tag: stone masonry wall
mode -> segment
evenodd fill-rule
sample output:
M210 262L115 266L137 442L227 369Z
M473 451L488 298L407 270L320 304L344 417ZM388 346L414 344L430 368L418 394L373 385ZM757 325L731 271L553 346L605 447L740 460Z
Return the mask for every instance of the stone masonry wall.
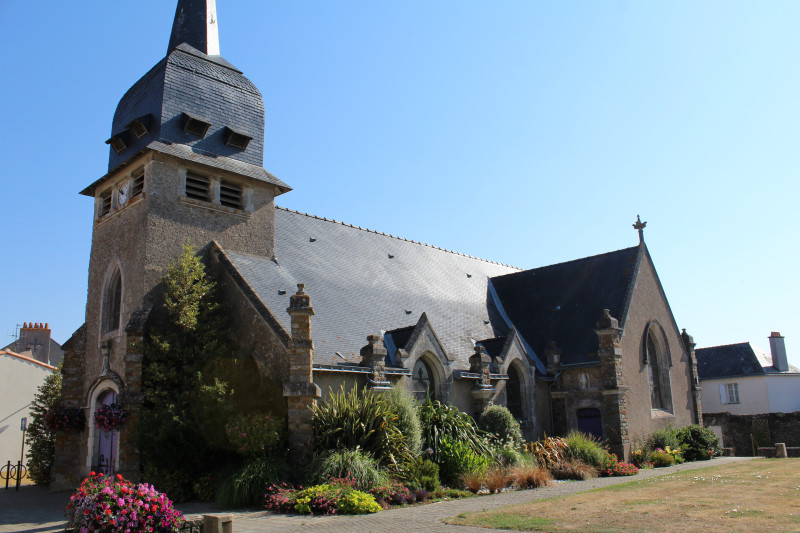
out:
M692 382L689 359L678 330L674 325L668 303L659 289L658 282L654 268L646 254L642 258L639 275L637 279L622 337L622 359L625 382L628 387L628 420L631 439L642 438L653 431L669 424L678 427L695 423L694 400L691 386ZM650 391L647 368L643 361L642 354L645 329L650 321L657 321L664 330L671 355L673 365L669 371L673 409L672 415L663 412L654 414L651 410Z
M754 415L735 415L725 412L723 413L703 413L703 421L705 426L721 426L724 446L734 448L734 454L738 456L752 456L753 452L751 438L751 434L755 435L757 446L772 446L780 442L785 443L787 447L800 447L800 412L786 413L773 413Z

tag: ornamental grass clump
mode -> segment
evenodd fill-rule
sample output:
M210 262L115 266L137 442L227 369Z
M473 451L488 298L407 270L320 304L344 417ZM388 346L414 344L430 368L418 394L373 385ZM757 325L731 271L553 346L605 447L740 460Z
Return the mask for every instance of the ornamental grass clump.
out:
M183 522L182 514L173 508L172 503L166 496L147 484L134 485L119 475L113 478L92 472L82 483L79 489L72 495L65 511L68 521L68 527L80 532L97 531L108 533L152 532L178 532Z
M546 468L551 465L556 464L565 460L568 447L567 441L560 437L546 437L533 443L527 443L525 447L527 452L531 454L539 465Z
M493 467L486 472L484 478L486 486L490 494L493 494L501 492L507 487L513 484L514 479L510 474L509 470L503 467Z
M608 452L599 440L595 436L575 431L571 431L566 438L567 447L564 454L566 459L573 461L577 461L596 468L604 459Z
M546 486L552 482L553 478L549 471L533 463L523 463L518 466L511 469L509 474L513 477L518 488L523 489L529 489L542 487Z
M336 450L326 454L317 456L309 467L310 477L313 483L326 483L332 478L348 478L353 480L354 487L359 490L368 491L374 487L388 484L388 476L380 470L376 460L359 450Z
M582 480L591 479L597 477L598 473L595 467L586 464L580 461L574 460L560 462L550 466L549 470L555 479L562 480Z

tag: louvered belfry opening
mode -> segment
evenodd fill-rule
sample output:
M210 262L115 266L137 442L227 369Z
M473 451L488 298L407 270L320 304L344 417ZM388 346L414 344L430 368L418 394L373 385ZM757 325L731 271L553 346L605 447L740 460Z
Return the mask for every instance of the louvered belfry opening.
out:
M209 202L211 201L210 192L210 180L206 177L193 174L188 174L186 178L186 197L197 200Z
M242 195L242 186L237 184L225 181L222 181L220 185L220 204L224 206L239 209L243 208Z

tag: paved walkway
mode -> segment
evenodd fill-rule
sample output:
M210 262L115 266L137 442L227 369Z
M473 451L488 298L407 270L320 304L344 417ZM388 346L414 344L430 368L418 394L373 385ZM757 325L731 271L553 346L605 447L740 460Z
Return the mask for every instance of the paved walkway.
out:
M234 533L265 533L294 531L336 533L430 532L455 533L487 533L494 531L484 528L444 525L443 520L465 512L473 512L566 495L634 480L670 474L676 472L749 460L753 458L729 458L725 457L706 462L694 462L667 468L644 470L632 477L600 478L575 482L563 482L546 488L507 492L502 494L463 499L389 510L370 515L315 517L277 514L261 511L234 512ZM47 533L64 531L63 510L69 500L70 492L51 492L38 486L21 487L20 492L0 490L0 533L20 532ZM177 505L186 515L218 512L203 504Z

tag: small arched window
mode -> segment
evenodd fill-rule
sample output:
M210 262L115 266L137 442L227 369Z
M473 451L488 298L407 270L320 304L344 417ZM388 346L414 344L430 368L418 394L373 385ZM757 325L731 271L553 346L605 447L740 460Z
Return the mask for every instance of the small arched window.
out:
M435 400L435 382L431 368L424 359L420 358L416 362L412 371L413 393L417 400L424 402L428 398Z
M120 320L122 296L122 282L119 269L117 268L110 277L104 291L103 299L102 332L105 333L118 330L120 326Z
M659 326L653 324L646 330L645 341L645 361L647 365L651 397L651 404L653 408L672 412L672 405L669 372L669 359L664 342L664 336Z
M515 365L510 365L508 369L508 374L509 378L506 383L506 406L514 417L518 419L524 418L524 414L522 406L522 384L520 374Z

